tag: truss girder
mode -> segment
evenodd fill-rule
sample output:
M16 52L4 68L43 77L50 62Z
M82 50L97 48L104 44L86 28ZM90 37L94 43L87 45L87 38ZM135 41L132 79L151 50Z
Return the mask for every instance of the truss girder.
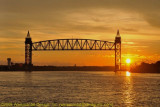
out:
M55 39L57 40L53 40L41 41L32 43L32 49L33 51L40 50L115 50L115 43L113 42L103 41L99 40L83 39Z

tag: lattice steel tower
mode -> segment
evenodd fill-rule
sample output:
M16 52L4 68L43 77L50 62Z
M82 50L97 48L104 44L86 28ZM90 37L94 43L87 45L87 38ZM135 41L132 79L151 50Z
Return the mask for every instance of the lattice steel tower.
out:
M115 72L120 70L121 68L121 37L118 29L117 34L117 36L115 38Z
M32 65L32 39L31 39L29 31L28 32L27 37L25 39L25 65L30 66Z

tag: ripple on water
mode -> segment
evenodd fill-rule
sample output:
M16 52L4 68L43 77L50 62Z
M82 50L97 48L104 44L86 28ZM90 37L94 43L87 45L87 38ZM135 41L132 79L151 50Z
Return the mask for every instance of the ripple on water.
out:
M78 72L72 71L56 71L52 72L33 72L29 73L21 72L0 72L0 102L7 102L27 103L31 102L38 103L81 103L85 102L90 103L112 103L116 106L141 106L150 105L155 106L160 105L160 74L132 74L128 77L123 74L119 75L115 75L114 72L94 72L76 71Z

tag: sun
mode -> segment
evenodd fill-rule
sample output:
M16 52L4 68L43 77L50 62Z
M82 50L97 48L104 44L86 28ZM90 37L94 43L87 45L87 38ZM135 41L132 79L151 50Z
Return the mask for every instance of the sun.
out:
M131 59L127 58L126 61L127 64L130 64L131 63Z

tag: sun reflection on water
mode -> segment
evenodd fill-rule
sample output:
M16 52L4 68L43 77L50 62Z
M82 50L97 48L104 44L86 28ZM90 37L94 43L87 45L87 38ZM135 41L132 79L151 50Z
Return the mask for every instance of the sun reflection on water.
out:
M131 76L131 73L128 71L126 71L126 76Z
M122 100L124 100L124 104L127 106L132 106L134 97L133 92L133 84L131 74L129 71L126 71L126 75L124 83L124 87L125 87L123 94L124 95L124 99Z

